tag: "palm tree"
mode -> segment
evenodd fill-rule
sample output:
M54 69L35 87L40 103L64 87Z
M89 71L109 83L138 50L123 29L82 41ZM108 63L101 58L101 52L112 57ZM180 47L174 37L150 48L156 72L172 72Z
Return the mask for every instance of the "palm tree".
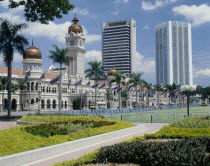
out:
M125 85L125 78L126 78L124 74L119 72L115 72L113 75L115 78L110 82L115 82L118 86L118 91L117 89L118 95L118 104L119 102L118 108L121 109L121 103L120 98L121 100L121 95L120 91L121 89L121 85Z
M24 46L28 45L28 40L21 34L19 34L20 31L27 28L27 24L14 24L5 19L6 20L1 19L0 22L1 22L0 27L0 52L1 52L3 56L3 60L8 69L8 117L10 117L11 111L11 90L12 86L11 82L12 70L12 66L14 51L17 51L23 55L25 54Z
M126 100L126 102L129 98L129 94L128 91L124 90L122 91L121 92L121 98ZM126 106L126 105L125 104L125 106Z
M113 96L112 92L108 89L107 90L106 96L108 103L107 104L109 109L110 107L110 100L113 100Z
M141 86L147 83L141 78L143 74L142 72L140 73L131 73L130 76L130 80L128 81L131 85L131 86L135 88L136 92L136 98L135 105L138 106L138 99L137 101L138 95L138 90L137 89L139 85Z
M27 89L27 85L26 87L25 82L23 79L21 79L17 81L17 89L20 90L21 94L20 92L20 110L23 111L23 100L22 99L23 95L23 91Z
M171 84L170 86L170 84L166 84L165 88L167 92L168 90L169 94L169 104L170 104L172 99L175 97L175 93L172 91L176 90L178 85L175 83Z
M86 78L89 78L94 80L96 84L100 79L105 77L103 65L102 67L101 62L96 61L98 60L94 60L92 61L91 61L87 64L91 67L89 69L85 70L86 76ZM96 96L97 91L97 87L95 87L95 109L97 104L96 100L97 94Z
M153 87L151 83L149 83L145 82L145 88L146 86L148 93L151 89L152 90ZM150 95L151 94L147 93L147 106L149 106L149 101L150 103L149 99Z
M58 63L60 66L60 70L59 85L59 109L61 112L62 98L62 65L65 64L67 65L71 59L72 61L73 59L73 57L69 56L66 55L67 51L67 49L65 48L59 48L58 46L54 45L52 45L54 49L55 50L50 50L50 52L49 50L50 54L49 58L53 60L53 63Z

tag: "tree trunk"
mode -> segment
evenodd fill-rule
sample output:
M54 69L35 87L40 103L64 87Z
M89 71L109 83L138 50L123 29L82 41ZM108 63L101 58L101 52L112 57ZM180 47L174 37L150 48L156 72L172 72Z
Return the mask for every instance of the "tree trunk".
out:
M118 106L120 111L121 109L121 99L120 86L119 87L118 94L118 99L119 105Z
M20 110L23 111L23 105L22 100L23 90L21 90L20 103Z
M60 64L60 71L59 84L59 94L58 98L59 106L59 111L61 111L62 99L62 72L61 67L62 69L62 64Z
M97 87L95 87L95 109L96 111L97 101Z
M136 85L136 101L135 104L137 108L138 106L137 96L137 94L138 96L137 87Z
M10 118L11 112L11 84L12 70L12 62L9 62L8 65L8 109L7 107L8 113L8 118Z

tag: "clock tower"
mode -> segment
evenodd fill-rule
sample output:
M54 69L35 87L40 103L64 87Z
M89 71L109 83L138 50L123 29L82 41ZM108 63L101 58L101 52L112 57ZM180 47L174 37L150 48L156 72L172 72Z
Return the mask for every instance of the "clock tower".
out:
M79 21L76 16L75 16L73 20L72 19L73 23L68 29L68 33L66 37L65 36L66 41L67 51L67 55L73 57L73 60L70 60L68 67L68 73L71 75L79 76L80 78L84 77L84 70L85 52L85 37L83 34L83 29L78 23Z

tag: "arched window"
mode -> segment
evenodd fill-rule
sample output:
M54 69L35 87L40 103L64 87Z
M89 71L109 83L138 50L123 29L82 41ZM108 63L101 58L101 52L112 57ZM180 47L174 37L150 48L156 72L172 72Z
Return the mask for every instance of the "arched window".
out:
M54 93L54 86L52 89L52 93Z
M50 100L48 98L47 103L47 108L50 108Z
M37 92L38 90L38 85L39 85L37 81L36 85L35 89L36 89Z
M12 110L16 110L17 106L17 100L16 99L12 99L11 108Z
M57 93L57 88L55 88L55 93Z
M8 99L6 97L4 100L4 109L7 109L8 105Z
M63 108L63 102L62 100L61 108Z
M65 110L67 107L67 101L65 101Z
M53 100L53 106L51 107L56 108L56 100Z
M31 99L31 104L34 104L34 99Z
M41 107L43 110L45 106L45 102L42 98L41 103Z
M42 92L45 92L45 87L42 87Z
M36 98L36 102L38 102L38 98Z
M51 88L49 86L49 94L51 92Z
M50 91L49 90L49 87L47 87L46 92Z
M31 91L34 91L34 82L32 82L31 85Z

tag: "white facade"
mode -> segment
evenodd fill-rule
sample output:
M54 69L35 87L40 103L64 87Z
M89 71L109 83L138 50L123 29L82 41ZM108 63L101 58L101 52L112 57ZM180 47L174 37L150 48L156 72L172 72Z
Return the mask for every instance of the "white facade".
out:
M129 20L113 22L103 23L102 28L102 47L103 51L102 54L102 62L104 69L105 73L107 73L112 67L120 72L127 74L127 75L134 71L134 67L136 51L136 23L134 19Z
M160 85L161 84L165 85L174 83L182 85L193 85L192 68L192 47L191 28L191 24L182 22L173 21L169 21L158 25L155 28L156 55L156 83Z

